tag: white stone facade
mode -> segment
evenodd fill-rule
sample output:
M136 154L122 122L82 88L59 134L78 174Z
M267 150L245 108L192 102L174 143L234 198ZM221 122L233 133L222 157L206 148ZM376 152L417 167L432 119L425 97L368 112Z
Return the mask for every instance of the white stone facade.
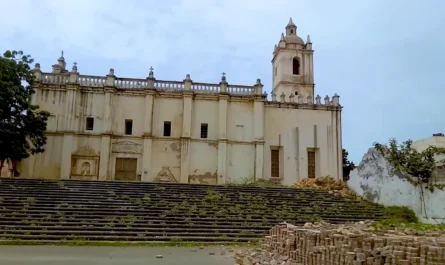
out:
M62 54L51 73L42 72L38 63L35 68L37 83L33 102L51 113L48 123L46 151L23 161L20 166L20 176L42 178L160 181L219 184L246 179L276 178L285 184L291 184L303 178L328 175L338 178L342 177L341 107L339 103L339 96L325 97L323 103L318 95L314 98L313 53L311 41L304 43L296 34L296 26L290 21L282 38L274 50L273 65L273 90L272 101L268 101L260 80L253 86L230 85L224 76L219 84L198 83L192 80L188 74L183 81L157 81L152 68L146 79L117 78L112 68L107 76L89 76L79 74L76 63L69 72Z

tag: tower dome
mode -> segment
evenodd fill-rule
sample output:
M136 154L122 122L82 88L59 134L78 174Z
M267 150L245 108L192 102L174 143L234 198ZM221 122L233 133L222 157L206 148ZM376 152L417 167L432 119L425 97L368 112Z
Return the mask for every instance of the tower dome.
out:
M291 17L288 24L286 27L286 35L284 39L286 43L293 44L299 44L303 45L305 44L302 38L300 38L297 34L297 27L292 20L292 18Z

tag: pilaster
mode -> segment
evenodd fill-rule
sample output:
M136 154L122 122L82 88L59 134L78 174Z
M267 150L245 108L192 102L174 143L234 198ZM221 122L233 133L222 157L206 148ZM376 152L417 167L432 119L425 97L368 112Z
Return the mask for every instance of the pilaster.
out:
M102 132L100 153L99 172L99 180L105 180L109 179L110 174L110 170L109 166L111 143L112 125L112 100L113 94L115 90L114 82L115 80L114 69L111 68L107 76L106 82L104 88L105 95L104 96L104 110L103 125Z
M255 142L255 167L254 176L255 180L262 179L264 178L264 141L259 141Z
M336 112L337 120L337 125L336 123L337 128L336 132L337 142L337 155L338 173L338 177L339 179L343 179L343 162L342 143L342 131L341 114L341 110L337 110Z
M262 93L263 86L260 79L257 79L255 86L254 110L254 119L253 124L254 128L253 133L254 133L253 137L255 142L255 149L254 151L255 155L254 160L255 158L254 165L255 165L254 172L254 179L264 179L264 105L265 97Z
M190 90L183 90L183 121L181 141L181 167L180 171L181 177L180 183L189 183L189 179L190 157L190 152L189 154L190 146L191 126L192 106L192 102L193 92Z
M99 180L108 180L110 175L109 161L110 155L111 139L110 135L104 134L101 138L100 158L99 167Z
M151 177L152 145L152 132L153 124L152 126L153 118L153 114L154 96L155 90L148 90L145 96L145 109L144 130L143 151L142 166L143 170L142 174L141 181L146 182L151 181Z
M218 168L217 170L218 174L217 184L224 184L226 181L227 157L227 107L229 95L225 93L221 93L219 96L219 100L218 127ZM224 83L225 79L220 86L228 86Z
M218 144L218 167L217 171L218 173L217 184L224 184L226 181L226 174L227 146L227 139L219 139Z
M60 174L60 178L63 179L70 179L71 163L72 146L73 140L73 136L71 133L67 134L64 134L63 138L62 151L62 156Z
M81 88L77 81L78 81L79 74L77 71L77 66L75 62L69 77L69 81L67 85L66 98L65 118L64 127L64 131L62 147L62 156L60 172L60 179L70 179L71 166L73 143L73 133L76 129L75 123L76 111L76 106L77 92Z
M263 172L264 172L263 168L264 168L263 164L264 156L264 97L257 95L254 101L254 128L253 133L254 131L255 151L255 171L254 173L255 179L260 179L264 178Z

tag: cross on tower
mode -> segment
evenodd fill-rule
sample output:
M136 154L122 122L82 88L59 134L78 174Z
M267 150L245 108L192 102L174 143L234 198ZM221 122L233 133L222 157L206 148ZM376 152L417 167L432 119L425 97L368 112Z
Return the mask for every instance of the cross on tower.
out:
M227 74L225 72L222 73L223 77Z
M151 66L149 70L152 71L155 69Z

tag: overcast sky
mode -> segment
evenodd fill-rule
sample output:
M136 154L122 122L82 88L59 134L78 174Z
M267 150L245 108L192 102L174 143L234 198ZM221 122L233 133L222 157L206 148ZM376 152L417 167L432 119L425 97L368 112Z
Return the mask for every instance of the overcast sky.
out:
M0 0L0 52L9 49L22 50L32 55L45 71L49 71L63 48L69 69L76 60L80 74L106 75L111 66L118 77L146 78L151 65L155 68L155 78L166 80L183 80L188 72L195 82L220 82L221 72L226 72L228 83L252 85L260 77L266 91L270 93L272 80L271 63L273 49L291 16L298 27L297 33L304 39L310 34L315 52L314 59L316 94L323 96L338 93L343 107L343 146L349 151L351 159L357 163L374 141L385 142L392 136L400 140L425 138L437 132L445 132L445 0L333 0L167 0Z

